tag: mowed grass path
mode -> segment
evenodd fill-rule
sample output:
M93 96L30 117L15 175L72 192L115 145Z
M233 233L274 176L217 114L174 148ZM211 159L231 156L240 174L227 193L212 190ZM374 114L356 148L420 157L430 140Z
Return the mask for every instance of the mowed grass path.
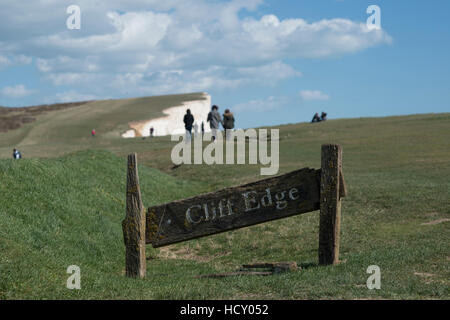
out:
M349 194L343 201L342 215L341 264L333 267L318 267L317 258L319 213L315 212L158 249L148 248L147 279L135 280L124 277L124 251L121 223L125 209L125 154L138 151L143 198L146 206L182 198L231 185L260 179L258 166L191 166L183 165L175 170L171 170L170 151L174 144L168 138L117 140L107 146L110 152L90 150L53 159L0 160L0 209L0 298L170 299L358 299L362 298L379 299L448 299L450 272L450 181L450 114L442 114L368 119L335 120L317 124L295 124L280 127L280 173L304 167L320 167L320 145L324 143L341 143L344 151L344 172ZM247 262L295 261L303 268L296 272L266 277L243 277L219 279L195 279L196 274L234 271ZM81 266L82 290L66 290L66 268L73 264ZM377 264L381 269L381 290L368 290L366 268ZM96 149L87 142L86 148Z

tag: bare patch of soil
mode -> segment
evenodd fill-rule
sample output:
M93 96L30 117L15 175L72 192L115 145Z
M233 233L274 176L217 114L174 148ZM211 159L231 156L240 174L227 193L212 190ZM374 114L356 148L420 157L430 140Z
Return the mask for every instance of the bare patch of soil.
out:
M422 223L421 225L433 225L441 223L450 221L450 219L446 218L441 218L443 219L439 219L431 221L426 223Z

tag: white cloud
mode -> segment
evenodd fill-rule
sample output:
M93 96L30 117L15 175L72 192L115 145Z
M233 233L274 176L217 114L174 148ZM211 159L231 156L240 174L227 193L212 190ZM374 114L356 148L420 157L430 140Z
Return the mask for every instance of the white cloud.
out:
M45 76L45 79L51 81L53 85L58 86L62 86L64 85L69 86L73 86L75 85L80 86L84 86L88 87L96 83L100 83L102 81L108 81L108 76L104 74L76 72L68 72L66 73L50 73Z
M18 84L20 85L12 86L8 86L4 87L0 90L0 94L4 97L9 98L21 98L32 94L35 93L35 90L30 90L26 88L24 84Z
M15 63L21 65L27 65L32 63L32 58L29 56L25 56L27 55L20 54L14 58Z
M275 84L280 81L294 77L299 77L302 75L301 72L297 71L290 66L280 61L275 61L275 62L255 67L251 67L239 68L238 72L242 75L252 78L254 82L258 82L264 84Z
M295 70L290 66L278 61L261 66L241 68L218 66L211 66L203 70L193 70L173 69L164 71L146 72L139 72L120 74L116 75L110 86L117 92L140 95L208 91L212 89L219 90L231 90L250 85L255 84L270 86L275 85L281 81L295 77L300 76L300 73Z
M11 61L5 56L0 55L0 69L2 69L2 68L10 65L11 63Z
M252 85L269 86L300 75L299 71L282 61L298 58L319 58L348 54L391 42L391 37L383 30L368 30L365 22L337 18L309 22L301 18L283 19L271 14L256 18L250 13L262 7L262 0L235 0L224 2L200 0L131 0L127 1L111 0L78 0L82 17L81 30L66 30L64 24L66 3L56 0L41 0L30 3L23 1L12 1L2 5L0 16L0 35L2 51L6 56L0 55L0 68L10 63L8 56L22 56L21 61L31 63L31 57L35 58L37 68L53 85L73 85L82 90L111 92L111 88L145 94L191 91L205 91L211 88L230 89ZM32 16L23 12L33 12Z
M307 101L316 100L328 100L330 99L329 95L328 95L324 93L319 90L303 90L299 92L302 99Z
M77 91L73 90L68 90L70 91L60 92L62 93L58 93L53 97L45 99L50 102L70 102L83 101L87 101L99 99L97 96L90 94L86 94L78 93Z
M262 112L276 109L281 107L286 104L287 100L285 97L277 97L271 96L266 99L259 99L253 100L235 105L232 109L239 112L246 111L251 111Z
M32 58L28 56L22 54L16 55L4 56L0 54L0 69L11 66L20 65L26 65L31 63L32 62Z

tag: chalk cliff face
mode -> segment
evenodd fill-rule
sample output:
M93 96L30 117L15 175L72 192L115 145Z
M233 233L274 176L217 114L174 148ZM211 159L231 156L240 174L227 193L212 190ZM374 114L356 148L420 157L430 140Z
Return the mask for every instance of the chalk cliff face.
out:
M205 132L210 131L209 124L206 120L211 107L211 98L209 94L203 92L204 100L185 101L179 106L174 106L163 110L164 117L142 121L138 121L129 123L131 129L121 135L125 138L142 137L146 137L150 135L150 128L154 127L154 136L177 135L185 133L183 119L187 109L190 109L195 121L193 125L198 124L198 132L200 132L202 121L204 125Z

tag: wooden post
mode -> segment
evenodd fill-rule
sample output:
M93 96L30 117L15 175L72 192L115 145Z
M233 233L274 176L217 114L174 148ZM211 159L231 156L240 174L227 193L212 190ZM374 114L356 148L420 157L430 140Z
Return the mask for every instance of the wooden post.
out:
M319 265L337 264L339 260L340 222L341 216L341 202L340 198L345 195L345 188L340 192L340 184L343 183L343 178L340 177L342 168L342 150L340 145L322 145L321 156L320 209L319 244Z
M139 181L137 163L137 157L136 152L128 156L127 182L126 201L126 216L122 223L123 232L126 249L126 275L129 277L140 278L144 278L146 273L145 240L145 222L146 224L145 211L142 202Z

